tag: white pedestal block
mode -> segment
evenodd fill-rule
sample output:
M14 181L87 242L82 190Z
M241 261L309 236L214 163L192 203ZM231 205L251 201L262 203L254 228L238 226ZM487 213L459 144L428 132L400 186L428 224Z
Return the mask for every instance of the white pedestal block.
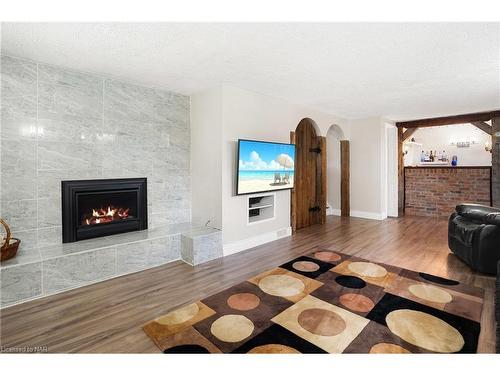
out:
M212 228L205 227L205 228L194 229L188 232L183 233L181 237L182 246L181 247L181 256L183 261L192 265L197 265L223 256L222 237L222 231Z

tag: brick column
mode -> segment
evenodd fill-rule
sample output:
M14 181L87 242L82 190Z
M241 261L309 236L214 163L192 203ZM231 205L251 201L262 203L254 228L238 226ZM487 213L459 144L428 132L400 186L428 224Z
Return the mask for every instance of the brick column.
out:
M493 206L500 207L500 117L492 118L492 194Z

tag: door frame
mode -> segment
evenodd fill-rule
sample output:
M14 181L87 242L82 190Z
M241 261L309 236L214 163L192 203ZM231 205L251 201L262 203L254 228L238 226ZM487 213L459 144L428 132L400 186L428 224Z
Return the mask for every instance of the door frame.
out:
M347 217L350 216L350 144L349 140L340 140L341 154L341 216ZM327 162L326 141L326 137L318 136L320 142L321 154L321 182L320 201L323 207L322 214L320 220L320 224L324 224L326 221L326 217L327 173ZM292 232L295 232L297 228L296 196L295 187L291 191L291 206L290 215ZM290 131L290 144L296 144L296 135L295 131Z
M350 216L350 144L349 140L340 140L341 167L341 181L340 185L341 187L341 216L346 217Z

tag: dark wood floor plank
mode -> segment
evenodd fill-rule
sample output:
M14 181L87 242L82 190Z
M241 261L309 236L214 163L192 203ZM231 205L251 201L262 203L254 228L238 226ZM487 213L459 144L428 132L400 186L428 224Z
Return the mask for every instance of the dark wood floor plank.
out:
M98 352L102 353L131 352L135 353L158 352L157 348L142 330L142 325L174 308L204 298L321 246L371 260L454 279L487 289L482 318L482 330L479 342L479 352L495 352L494 305L494 278L476 273L450 253L447 246L447 223L443 220L407 216L400 219L389 219L382 221L367 220L345 217L329 217L326 225L317 225L300 230L293 236L198 266L192 267L180 261L8 308L0 311L0 344L6 347L39 346L48 346L50 352Z

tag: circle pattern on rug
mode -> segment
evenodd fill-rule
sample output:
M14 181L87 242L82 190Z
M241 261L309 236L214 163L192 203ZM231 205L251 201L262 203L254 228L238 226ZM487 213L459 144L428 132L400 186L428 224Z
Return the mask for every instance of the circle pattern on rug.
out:
M369 312L374 306L374 302L369 298L360 294L348 293L340 296L339 300L342 305L353 311L360 312Z
M315 271L319 270L320 266L317 264L313 262L309 261L297 261L292 264L292 267L297 270L303 272L315 272Z
M348 276L343 275L335 277L335 280L338 284L344 287L354 289L361 289L365 287L366 286L366 282L360 278L353 276Z
M433 275L421 272L420 274L419 272L419 276L428 281L439 284L443 285L447 285L451 286L460 284L458 281L452 280L447 279Z
M248 351L248 353L253 354L299 354L301 353L297 350L291 347L285 345L279 344L268 344L264 345L258 346Z
M294 296L304 291L305 287L304 283L300 279L286 275L270 275L261 279L259 283L259 288L266 293L271 295L283 297L289 297Z
M431 285L419 284L414 284L410 286L409 285L408 289L410 293L419 298L430 302L441 303L448 303L452 301L452 295L446 291L437 287Z
M199 311L199 306L195 303L190 304L179 309L173 311L157 319L156 322L165 325L175 325L183 323L188 321L194 317Z
M252 293L238 293L230 296L227 300L227 305L233 309L242 311L246 311L251 310L257 307L260 303L260 298Z
M212 323L211 328L211 333L218 339L222 341L231 343L238 342L246 338L251 335L254 329L254 324L249 319L244 316L240 315L225 315L219 318Z
M373 263L367 262L353 262L348 265L349 270L357 274L362 276L375 278L379 278L383 277L387 275L387 270L383 267L379 265Z
M386 317L386 322L389 329L392 333L404 340L412 344L427 350L443 353L451 353L460 351L464 345L464 339L459 331L444 321L438 318L423 312L406 309L391 311Z
M208 354L209 352L207 349L199 345L191 344L187 344L185 345L180 345L169 348L165 350L164 351L165 354Z
M297 319L300 326L307 331L314 334L324 336L334 336L339 334L345 330L346 324L343 318L336 313L329 310L318 308L305 309L300 313Z
M315 253L314 252L314 257L322 261L329 262L333 262L338 261L342 258L341 257L340 255L330 251L319 251Z
M411 352L404 348L398 345L389 343L379 343L372 346L372 347L369 352L371 354L411 354Z

